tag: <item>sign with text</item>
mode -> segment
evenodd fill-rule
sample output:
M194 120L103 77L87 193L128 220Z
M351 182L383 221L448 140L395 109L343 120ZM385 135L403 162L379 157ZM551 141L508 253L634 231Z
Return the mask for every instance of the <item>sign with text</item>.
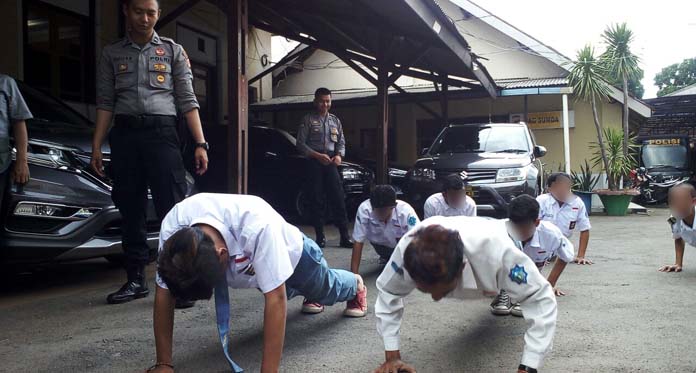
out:
M547 112L536 112L528 113L526 122L529 128L534 130L541 129L552 129L563 128L563 111L549 111ZM510 115L510 122L513 123L524 121L524 113L515 113ZM574 110L569 110L569 127L572 128L575 126L574 119Z

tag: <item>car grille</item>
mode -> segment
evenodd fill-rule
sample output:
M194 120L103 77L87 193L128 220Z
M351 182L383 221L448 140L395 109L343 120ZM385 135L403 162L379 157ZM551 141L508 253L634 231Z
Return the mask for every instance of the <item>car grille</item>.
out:
M494 182L497 174L497 170L493 169L466 169L467 177L467 182L476 182L489 181ZM448 169L444 170L437 170L436 173L437 178L443 178L449 175L454 174L460 174L462 170L460 169Z

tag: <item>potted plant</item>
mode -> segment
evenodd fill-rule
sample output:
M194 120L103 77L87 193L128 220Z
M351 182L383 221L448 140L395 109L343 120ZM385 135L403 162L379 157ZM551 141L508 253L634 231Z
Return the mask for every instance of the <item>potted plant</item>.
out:
M613 216L621 216L626 215L630 202L634 196L638 194L637 189L622 189L618 188L623 177L629 174L632 169L636 167L635 152L636 146L633 138L629 143L629 151L625 154L623 151L623 133L617 129L611 128L604 129L605 153L609 167L605 170L609 185L615 187L596 191L602 202L608 215ZM595 166L603 164L601 152L599 144L595 143L591 146L595 149L593 160Z
M571 175L573 186L573 190L576 195L582 199L586 209L589 215L591 212L593 191L600 178L592 174L592 170L586 159L583 165L580 166L580 172L571 171Z

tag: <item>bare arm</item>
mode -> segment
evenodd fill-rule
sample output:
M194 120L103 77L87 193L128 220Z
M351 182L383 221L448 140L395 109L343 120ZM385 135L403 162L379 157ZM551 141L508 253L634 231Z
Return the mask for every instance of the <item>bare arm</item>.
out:
M13 127L13 132L15 143L15 147L17 151L16 160L12 174L12 180L18 184L24 184L28 182L30 177L27 160L28 138L26 123L24 120L14 122Z
M684 249L685 251L685 241L681 238L677 238L679 239L675 239L675 265L666 265L659 268L659 271L664 272L682 272Z
M174 317L174 309L175 301L169 290L157 286L156 289L153 318L155 342L156 346L157 363L161 363L172 364L173 327Z
M579 245L578 250L578 254L576 257L575 262L578 264L593 264L593 262L588 259L585 259L586 252L589 241L590 234L590 230L585 230L580 233Z
M94 135L92 145L92 156L91 165L94 171L99 175L103 177L104 175L102 162L103 156L101 151L101 147L106 137L106 135L109 129L113 114L111 111L101 109L97 109L97 115Z
M184 114L184 115L190 131L195 143L206 143L200 119L198 108L194 108ZM208 165L208 159L207 152L204 148L197 147L195 150L196 173L199 175L203 175L207 171Z
M359 270L364 243L360 242L354 242L353 247L351 261L351 271L356 274L358 274Z
M263 359L261 369L261 373L274 373L279 371L285 334L287 304L287 300L285 284L269 292L264 294L265 299L264 320L264 336Z

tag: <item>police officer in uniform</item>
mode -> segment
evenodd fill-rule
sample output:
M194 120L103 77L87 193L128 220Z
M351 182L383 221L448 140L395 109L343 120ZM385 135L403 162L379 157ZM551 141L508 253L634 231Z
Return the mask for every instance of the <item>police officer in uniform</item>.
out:
M158 35L153 29L160 15L159 1L155 0L124 0L123 10L128 28L126 37L104 48L98 70L97 91L97 121L93 141L92 168L103 177L101 148L113 117L114 125L109 134L113 183L112 198L123 217L122 224L123 246L126 259L127 282L117 291L107 296L107 302L113 304L126 302L149 295L144 269L149 260L149 248L146 241L146 214L149 186L158 218L162 219L175 204L186 197L186 173L181 154L176 127L177 111L184 115L196 144L195 160L197 174L202 175L207 169L207 155L208 145L205 141L198 112L199 105L192 89L192 75L188 58L183 48L172 40Z
M325 222L324 196L328 197L328 203L334 216L334 221L340 232L340 247L353 248L347 229L347 218L343 188L337 167L340 165L345 154L345 140L342 125L339 119L329 112L331 105L331 91L326 88L318 88L315 93L315 100L316 112L305 115L299 128L297 139L297 147L300 152L310 158L308 169L308 176L313 208L314 225L316 232L316 241L322 249L326 244L323 226Z

